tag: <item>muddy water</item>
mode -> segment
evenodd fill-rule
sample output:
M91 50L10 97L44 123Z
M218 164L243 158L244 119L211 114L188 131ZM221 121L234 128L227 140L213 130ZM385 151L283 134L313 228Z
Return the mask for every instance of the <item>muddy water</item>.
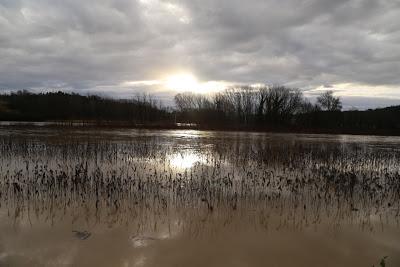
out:
M8 127L0 128L0 266L367 266L378 265L380 260L387 255L386 266L400 266L400 172L400 138L392 137L238 133L193 131L94 130L67 129L36 127Z

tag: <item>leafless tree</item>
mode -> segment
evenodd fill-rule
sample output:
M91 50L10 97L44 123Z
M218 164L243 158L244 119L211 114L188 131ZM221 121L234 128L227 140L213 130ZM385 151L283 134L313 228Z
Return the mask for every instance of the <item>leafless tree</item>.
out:
M338 97L333 96L333 92L331 91L327 91L317 98L317 102L321 109L329 111L340 111L342 108L342 104L340 98Z
M177 107L179 111L184 112L182 111L187 111L195 108L195 102L194 95L189 93L180 93L176 95L175 95L174 99L176 106Z
M302 92L298 89L290 88L283 86L273 86L267 88L262 91L265 104L264 112L266 119L270 121L275 122L287 119L288 116L295 114L299 111L303 102L303 97Z

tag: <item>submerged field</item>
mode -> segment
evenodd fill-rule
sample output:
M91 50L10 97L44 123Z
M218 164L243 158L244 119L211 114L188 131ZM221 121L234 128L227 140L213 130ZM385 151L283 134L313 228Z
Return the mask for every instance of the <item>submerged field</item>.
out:
M268 266L377 266L381 258L387 256L386 266L398 266L400 262L400 138L392 137L276 134L195 131L95 130L35 127L29 128L1 127L0 135L0 265L15 266Z

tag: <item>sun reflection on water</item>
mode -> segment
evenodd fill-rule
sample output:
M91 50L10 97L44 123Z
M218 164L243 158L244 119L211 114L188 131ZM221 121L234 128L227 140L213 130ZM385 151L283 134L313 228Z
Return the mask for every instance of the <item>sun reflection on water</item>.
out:
M204 159L198 154L195 153L191 151L184 151L186 152L176 153L169 156L169 161L170 165L172 168L181 169L190 169L198 163L204 163Z

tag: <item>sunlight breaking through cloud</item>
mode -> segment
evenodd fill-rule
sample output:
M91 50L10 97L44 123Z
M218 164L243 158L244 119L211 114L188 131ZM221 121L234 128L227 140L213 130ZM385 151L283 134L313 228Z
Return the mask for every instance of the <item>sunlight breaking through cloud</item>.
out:
M165 87L165 76L175 75L177 70L193 73L197 81L191 91L205 92L218 91L223 85L264 83L284 85L299 88L309 94L325 85L336 85L334 92L354 105L353 97L368 98L371 103L378 98L388 104L399 97L400 77L397 72L400 67L399 28L400 4L395 1L353 1L306 1L290 0L282 2L270 0L235 1L185 0L139 0L135 1L101 0L95 2L81 1L43 1L22 0L0 2L0 54L2 63L0 67L0 91L5 92L26 89L36 92L54 89L80 93L101 93L110 96L124 98L136 93L146 92L171 101L176 91Z

